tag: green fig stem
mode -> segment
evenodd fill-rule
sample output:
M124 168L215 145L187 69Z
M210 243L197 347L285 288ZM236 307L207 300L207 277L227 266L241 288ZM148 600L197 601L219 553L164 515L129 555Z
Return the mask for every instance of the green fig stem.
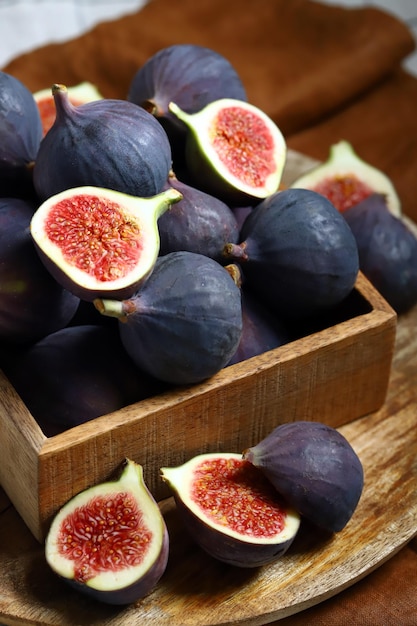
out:
M93 303L95 307L102 315L116 318L123 322L126 320L126 315L124 311L123 301L110 299L94 299Z
M169 111L174 114L177 118L184 122L187 126L190 126L190 115L188 114L179 107L176 103L172 102L171 101L168 105L168 107Z

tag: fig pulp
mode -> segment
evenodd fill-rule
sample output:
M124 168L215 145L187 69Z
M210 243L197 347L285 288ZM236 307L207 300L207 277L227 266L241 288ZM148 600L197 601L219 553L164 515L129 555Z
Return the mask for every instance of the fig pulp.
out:
M349 142L341 141L330 147L330 152L327 160L298 178L292 183L291 187L311 189L322 194L330 200L338 210L342 212L361 201L373 193L379 193L386 195L388 209L395 215L399 215L401 211L401 204L397 193L390 179L380 170L366 162L358 156Z
M402 218L396 216L388 209L386 196L379 194L372 194L361 202L345 211L343 214L355 237L358 247L360 268L364 274L393 308L398 313L404 313L417 303L417 239L415 234L408 226Z
M73 318L79 306L79 299L59 284L46 269L39 258L29 230L30 224L35 208L33 204L25 200L16 198L2 198L0 204L0 340L13 344L22 344L34 342L47 335L66 326Z
M18 79L0 70L0 197L31 197L33 192L32 175L32 170L40 145L42 137L42 126L39 112L32 94Z
M362 493L364 482L363 468L360 459L346 438L336 430L318 422L297 421L280 425L259 443L244 452L242 457L261 470L276 489L300 514L321 528L330 532L340 532L352 517Z
M169 176L168 185L181 193L182 199L173 207L162 215L158 222L160 238L160 254L164 255L170 252L185 250L205 255L219 262L223 261L222 251L225 244L229 241L238 242L239 230L235 216L229 206L217 198L178 180L173 173Z
M281 557L289 548L299 529L300 519L298 514L274 489L259 470L242 459L241 455L230 453L208 453L194 457L182 466L170 468L161 468L162 478L172 489L178 510L191 536L205 551L215 558L228 564L240 567L255 567L267 564Z
M180 108L176 102L170 102L169 108L188 128L186 143L186 161L190 172L197 182L198 187L223 199L235 203L241 203L242 199L266 197L278 190L286 158L286 143L281 131L265 113L251 104L234 99L223 98L212 102L197 113L189 114Z
M56 112L53 94L51 88L36 91L33 96L37 104L42 122L43 132L44 136L54 123L56 116ZM69 97L71 104L75 106L103 98L95 86L87 81L75 85L67 88Z
M353 289L359 269L358 251L354 236L340 212L322 195L310 190L298 189L287 189L271 195L256 206L250 213L242 226L239 245L225 245L224 255L230 262L241 263L242 269L247 286L272 310L286 318L304 318L335 306L344 300Z
M151 272L159 252L159 234L156 221L173 203L181 200L181 194L172 188L150 198L138 198L107 189L86 186L67 190L51 197L40 206L32 217L30 229L40 255L47 268L59 283L82 299L91 301L102 296L120 298L131 296Z
M71 104L66 86L54 85L53 90L57 119L42 141L36 159L33 171L33 180L36 192L41 201L70 188L88 185L108 188L135 196L148 197L160 193L171 169L171 150L168 138L162 127L154 117L143 109L127 101L110 99L103 99L76 106Z
M169 541L166 525L158 506L144 483L142 466L127 458L120 476L117 480L101 483L83 491L70 500L54 517L46 539L45 552L47 562L54 572L75 589L105 603L118 605L132 603L149 594L156 585L165 571L168 559Z
M225 366L238 347L242 329L241 294L229 271L212 259L203 255L186 251L178 251L159 257L149 278L131 298L123 301L103 299L96 300L95 305L101 313L118 318L121 338L126 350L136 364L156 378L172 384L189 384L199 382L213 375Z

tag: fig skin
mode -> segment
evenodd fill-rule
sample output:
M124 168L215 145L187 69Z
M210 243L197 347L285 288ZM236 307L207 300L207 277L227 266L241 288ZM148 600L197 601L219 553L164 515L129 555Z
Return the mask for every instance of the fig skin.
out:
M356 241L343 216L327 199L314 191L294 188L276 192L261 202L250 212L241 229L239 245L225 245L224 256L231 262L240 263L247 286L271 309L284 318L301 319L327 310L341 303L351 292L355 284L359 270L359 259Z
M161 392L166 386L143 371L139 370L124 350L115 323L114 327L94 325L70 326L47 336L29 347L10 356L3 369L14 387L46 436L50 437L98 417L118 410L128 405Z
M30 199L35 196L33 185L32 171L42 138L42 124L36 103L31 93L21 81L11 75L0 71L0 198L15 197Z
M53 85L53 91L57 114L55 122L44 138L39 149L33 171L34 186L41 201L70 188L88 185L107 188L140 197L148 197L160 193L171 169L172 157L169 141L164 129L151 114L130 102L113 99L103 99L75 106L70 103L67 89L62 85Z
M417 303L417 238L401 217L394 216L388 207L386 196L379 194L372 194L368 198L346 210L343 214L355 237L358 247L360 268L365 275L398 314L404 313Z
M225 366L238 346L242 330L241 294L229 271L212 259L203 255L186 251L177 251L158 258L151 276L132 298L123 301L97 300L93 303L101 313L118 318L120 335L126 350L138 367L165 382L181 385L199 382L212 376Z
M75 496L55 515L46 538L45 547L45 556L48 564L61 580L81 593L101 602L113 605L126 605L136 602L151 593L165 572L169 554L169 536L165 521L153 497L144 482L142 466L127 458L118 479L93 486ZM64 550L60 549L68 532L64 524L74 515L77 520L77 510L81 510L85 507L91 518L79 517L77 540L81 551L91 552L91 542L100 548L87 562L85 558L79 562L69 554L64 542ZM111 500L116 502L119 495L133 499L131 517L118 529L119 518L111 513L104 502ZM133 522L137 523L140 542L143 533L151 535L151 541L144 538L143 542L147 547L142 563L122 565L135 554L140 555L136 546L137 538L132 536ZM113 534L115 539L111 543L117 550L122 564L113 571L103 566L105 559L107 567L109 560L108 555L101 558L101 553L109 550L109 544ZM103 505L104 509L100 510L100 498L105 498ZM90 528L85 529L87 518ZM90 575L86 576L84 567ZM119 536L123 538L121 543Z
M252 568L266 565L283 556L290 547L298 531L300 523L300 516L284 499L271 492L269 483L265 483L265 477L254 468L250 469L251 480L268 502L272 501L285 516L285 524L282 530L271 537L255 537L234 530L226 524L213 521L191 496L193 473L200 464L217 460L238 462L241 467L246 466L240 454L215 452L198 455L181 466L172 468L168 467L161 468L162 479L168 484L173 493L178 512L187 530L196 543L212 557L229 565L244 568ZM243 488L239 498L240 503L246 498L253 498L254 491L248 488L239 473L235 482ZM207 490L212 494L213 487L207 480ZM242 514L244 515L251 507L250 502ZM222 505L220 504L219 513L223 512ZM256 514L262 515L261 507Z
M363 467L357 454L343 435L331 427L318 422L298 421L279 425L260 442L243 452L243 457L261 470L276 489L300 514L320 528L332 533L341 531L351 519L362 494L364 483Z
M2 198L0 202L0 282L1 286L0 301L0 340L12 344L25 344L34 342L47 335L68 325L78 309L79 299L56 282L40 260L30 234L29 225L36 206L26 200L17 198Z
M184 250L205 255L220 263L224 260L222 252L225 244L230 241L237 242L239 235L239 228L235 217L230 207L217 198L181 181L172 173L169 177L167 188L171 187L181 193L182 199L157 220L160 238L160 254L164 255L171 252Z

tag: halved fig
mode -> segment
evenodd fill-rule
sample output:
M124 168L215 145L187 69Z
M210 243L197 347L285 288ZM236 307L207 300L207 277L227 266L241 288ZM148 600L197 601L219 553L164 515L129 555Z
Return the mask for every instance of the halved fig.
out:
M311 189L327 197L339 211L343 212L372 194L377 193L385 195L389 209L394 215L401 215L401 203L395 188L388 176L380 170L359 157L349 142L343 140L330 147L329 156L325 162L315 167L292 182L291 187Z
M198 455L179 467L161 467L161 476L173 491L178 510L189 532L202 549L215 558L228 564L240 567L257 567L276 560L287 551L295 537L300 525L300 516L274 489L261 472L247 461L243 460L241 454L216 452Z
M43 131L44 136L54 123L56 116L56 111L54 98L52 88L45 88L34 93L33 95L38 107L42 123ZM73 106L78 106L85 103L94 101L104 98L95 85L87 81L85 81L76 85L67 87L69 99Z
M262 471L267 478L280 494L304 517L321 528L330 532L340 532L352 517L362 493L364 482L364 475L361 461L348 440L338 430L319 422L298 421L289 423L281 424L256 445L243 452L243 458Z
M171 205L182 197L178 191L169 189L149 198L139 198L108 189L86 186L67 190L49 198L35 212L31 221L31 233L43 261L55 279L70 291L82 299L91 301L100 296L119 298L131 296L152 271L159 252L159 234L156 221Z
M165 522L158 506L144 482L142 466L127 458L118 480L98 484L81 492L66 503L53 519L45 543L45 554L47 562L54 572L75 589L105 603L118 605L132 603L149 594L159 581L166 568L169 550L169 537Z
M201 187L209 192L221 197L239 200L243 198L264 198L278 190L286 158L286 142L280 130L270 118L260 109L246 102L228 98L223 98L210 103L197 113L189 114L184 111L174 102L169 103L169 110L188 126L186 153L187 166Z

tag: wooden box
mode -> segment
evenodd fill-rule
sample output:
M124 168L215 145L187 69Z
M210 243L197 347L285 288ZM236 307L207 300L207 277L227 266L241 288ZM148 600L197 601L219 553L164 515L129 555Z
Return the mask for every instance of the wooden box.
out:
M301 419L320 421L336 427L377 410L385 401L394 346L396 323L396 314L361 274L350 298L332 320L325 320L323 328L310 328L305 336L277 349L224 369L206 382L162 394L101 417L53 437L46 438L6 377L0 371L0 435L1 447L0 482L19 513L36 538L42 542L52 516L67 500L82 489L110 477L127 456L143 465L147 484L158 500L169 494L159 475L160 466L180 464L197 453L215 450L239 452L263 438L279 423Z

